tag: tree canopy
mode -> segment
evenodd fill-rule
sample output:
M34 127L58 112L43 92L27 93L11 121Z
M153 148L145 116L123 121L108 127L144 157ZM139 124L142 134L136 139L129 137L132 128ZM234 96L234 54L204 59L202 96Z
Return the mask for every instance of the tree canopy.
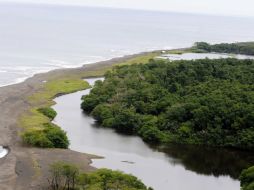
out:
M108 127L113 128L120 132L130 134L136 134L142 137L146 141L152 143L168 143L195 144L202 144L214 146L233 147L253 150L254 146L254 61L250 60L224 59L215 60L203 59L205 60L181 61L170 62L165 60L151 60L146 64L140 64L120 66L115 67L112 71L106 73L104 81L97 82L89 95L83 97L82 107L85 112L91 113L98 122L104 127Z
M243 170L240 176L241 186L242 188L240 189L245 190L253 190L254 188L254 166L251 167L247 169Z
M211 44L204 42L196 42L195 44L195 48L199 49L197 50L202 50L206 52L210 52L227 53L241 54L250 55L254 55L254 42L250 42L232 43L224 43L211 45Z

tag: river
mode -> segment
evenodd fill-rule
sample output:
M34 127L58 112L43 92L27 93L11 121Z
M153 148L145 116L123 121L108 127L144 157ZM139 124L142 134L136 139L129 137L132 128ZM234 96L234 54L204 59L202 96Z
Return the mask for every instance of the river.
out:
M81 96L89 94L90 89L62 96L55 99L56 105L52 107L57 111L58 114L54 122L65 130L70 141L70 149L81 152L99 155L106 158L93 160L92 165L98 168L109 168L123 171L134 175L141 179L145 184L152 187L156 190L184 190L188 189L203 190L240 190L240 184L237 179L239 172L251 162L254 157L247 152L199 147L183 146L172 146L165 148L151 148L138 137L119 134L110 129L100 128L96 123L94 119L82 112L80 108L81 100ZM96 79L86 79L92 86L96 80L100 80L101 78Z

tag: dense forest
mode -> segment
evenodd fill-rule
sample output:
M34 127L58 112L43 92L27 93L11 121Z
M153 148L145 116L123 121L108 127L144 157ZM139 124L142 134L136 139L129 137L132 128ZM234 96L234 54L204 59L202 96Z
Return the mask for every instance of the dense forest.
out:
M232 147L253 150L254 146L254 61L250 60L224 59L215 60L203 59L205 60L185 61L179 61L171 62L163 60L151 60L146 64L140 64L121 66L117 66L112 71L105 73L105 81L97 81L94 87L89 95L83 97L82 109L86 112L91 113L98 122L104 127L113 128L119 132L138 135L142 137L144 141L152 143L202 144L206 145L226 147Z
M226 53L240 54L249 55L254 55L254 42L250 42L232 43L224 43L211 45L205 42L198 42L195 44L195 48L197 48L197 49L205 52L209 52Z

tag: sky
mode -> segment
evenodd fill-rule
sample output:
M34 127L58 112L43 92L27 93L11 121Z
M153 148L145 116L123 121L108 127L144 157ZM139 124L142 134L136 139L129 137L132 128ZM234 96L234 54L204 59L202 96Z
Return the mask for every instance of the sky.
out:
M160 11L182 12L189 13L207 14L218 15L237 16L241 16L254 17L254 0L0 0L0 2L19 2L24 3L22 2L42 3L57 4L72 5L95 6L110 7L117 8L138 9Z

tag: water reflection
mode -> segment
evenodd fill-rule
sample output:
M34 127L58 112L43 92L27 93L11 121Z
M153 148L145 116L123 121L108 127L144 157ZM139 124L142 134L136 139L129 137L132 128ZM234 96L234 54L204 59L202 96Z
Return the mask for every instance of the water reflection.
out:
M223 175L228 175L237 180L242 170L251 166L254 165L254 152L243 151L232 149L213 148L209 147L199 146L177 145L170 145L166 147L151 147L157 150L165 152L170 157L174 158L172 161L178 164L184 165L185 169L196 172L200 174L207 175L212 175L217 177Z

